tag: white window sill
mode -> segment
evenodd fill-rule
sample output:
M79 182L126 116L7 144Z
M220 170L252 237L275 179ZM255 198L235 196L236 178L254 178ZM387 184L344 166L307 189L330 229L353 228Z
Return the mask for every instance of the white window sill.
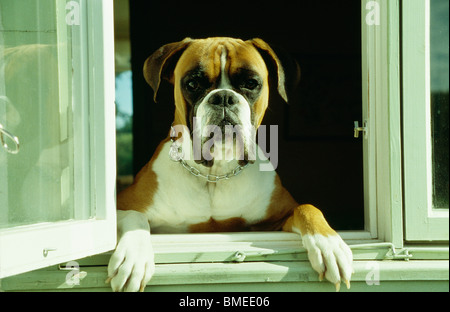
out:
M155 274L145 290L150 291L325 291L335 291L334 285L325 281L319 282L317 273L311 268L305 251L301 245L296 234L286 233L267 234L254 233L244 234L198 234L196 241L186 235L161 235L154 238L155 257L157 262ZM449 270L448 247L433 248L431 254L426 247L408 249L412 260L381 260L390 258L389 248L381 246L375 248L353 249L355 261L350 291L448 291ZM53 291L62 290L109 291L110 287L105 282L107 275L107 265L111 252L79 260L80 272L79 285L73 285L68 277L73 277L74 270L60 270L56 266L6 278L0 282L3 291L44 290ZM234 257L238 251L247 255L244 262L240 262ZM343 283L340 291L348 291Z
M335 291L334 285L325 281L319 282L317 275L312 269L307 261L294 261L290 262L258 262L236 263L198 263L164 264L156 265L156 272L145 291L169 291L173 290L194 291L328 291ZM427 260L423 261L355 261L350 291L448 291L449 260ZM1 281L2 291L59 291L63 290L110 291L109 285L105 283L107 275L107 266L100 266L80 267L81 277L77 286L66 282L66 278L72 271L60 270L56 267L39 270L7 278ZM348 291L343 283L340 291Z

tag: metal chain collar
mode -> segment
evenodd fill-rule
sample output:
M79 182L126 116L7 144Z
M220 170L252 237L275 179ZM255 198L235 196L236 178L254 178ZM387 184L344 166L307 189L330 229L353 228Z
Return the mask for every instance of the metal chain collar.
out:
M227 180L231 178L240 174L249 164L248 162L244 167L239 165L234 169L228 173L223 175L219 175L209 174L205 175L203 174L197 169L189 165L182 159L179 160L179 161L183 167L187 170L193 175L199 177L201 177L207 180L207 182L215 183L221 180Z
M169 151L169 158L173 161L178 162L188 171L194 176L203 178L207 180L207 182L213 183L217 183L219 181L223 180L227 180L231 178L240 174L249 164L249 163L243 166L239 165L227 174L222 175L206 174L208 175L203 174L196 168L189 165L183 158L184 154L181 146L177 146L172 137L171 139L172 144Z

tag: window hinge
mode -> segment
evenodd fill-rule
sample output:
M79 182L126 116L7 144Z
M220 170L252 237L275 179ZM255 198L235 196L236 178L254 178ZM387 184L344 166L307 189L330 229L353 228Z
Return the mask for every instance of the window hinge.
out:
M402 248L396 251L395 249L390 249L385 256L387 260L388 259L397 260L402 260L409 261L410 257L411 259L413 255L408 252L410 251L406 248Z
M359 133L362 132L363 132L365 140L367 137L368 133L367 120L365 120L363 124L363 127L360 127L358 121L354 121L354 136L355 138L359 138Z
M386 242L384 243L374 243L364 244L350 245L349 247L352 249L378 248L383 247L388 247L389 249L385 255L385 257L384 255L385 260L401 260L410 261L408 260L414 256L408 252L410 251L406 248L404 248L396 249L395 247L392 243Z

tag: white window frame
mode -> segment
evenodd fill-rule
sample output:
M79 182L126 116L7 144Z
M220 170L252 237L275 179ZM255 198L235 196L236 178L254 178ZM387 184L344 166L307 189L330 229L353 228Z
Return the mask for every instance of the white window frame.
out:
M403 208L401 119L400 66L400 0L361 0L362 15L362 51L363 119L366 123L367 136L364 142L364 191L366 227L373 237L380 241L392 243L396 248L403 248Z
M364 230L337 231L339 235L349 244L375 244L387 242L398 248L403 248L402 177L401 169L402 163L401 142L400 87L400 50L399 0L381 0L375 1L361 0L362 54L362 119L359 124L367 126L366 133L358 138L363 140L364 178L364 209L365 222ZM376 25L371 25L366 22L366 16L372 9L376 9L380 19L380 23ZM245 233L228 234L232 240L235 234L240 240L245 240ZM164 235L153 235L154 242L165 241ZM380 6L375 8L367 3L377 2ZM248 241L254 240L254 234L248 233ZM353 131L349 125L349 131Z
M403 2L403 92L404 154L405 200L405 239L410 241L431 240L449 240L449 212L448 207L441 207L447 209L433 209L432 200L432 176L433 172L432 161L431 112L430 97L431 93L430 82L430 0L409 0Z
M90 163L92 200L90 209L95 212L95 217L84 221L67 221L43 223L4 229L0 230L0 278L10 276L48 266L112 250L116 244L116 225L115 180L116 173L115 158L115 117L114 94L114 58L113 1L91 0L76 0L80 4L85 1L86 5L86 12L79 17L87 19L87 28L82 33L82 42L87 46L89 57L81 60L87 69L84 81L89 81L86 93L89 104L89 112L82 112L89 115L89 143L75 140L75 149L80 148L90 152ZM66 1L60 1L58 14L62 14L57 18L64 20L66 15ZM86 196L75 189L75 197ZM74 133L82 133L87 130L77 128ZM82 19L80 24L72 27L84 27ZM75 128L83 126L75 123ZM86 143L90 146L79 146ZM75 201L82 202L79 198Z

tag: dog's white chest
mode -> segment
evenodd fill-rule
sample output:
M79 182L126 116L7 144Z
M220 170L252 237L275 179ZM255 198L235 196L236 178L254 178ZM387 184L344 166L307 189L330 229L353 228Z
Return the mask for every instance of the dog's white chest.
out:
M158 188L154 196L152 206L147 209L147 214L149 219L152 232L179 233L188 232L190 225L206 222L212 218L217 221L233 218L243 218L250 224L257 222L265 217L274 187L275 171L259 172L258 163L248 166L242 173L227 180L223 180L216 183L207 182L204 178L194 176L177 162L172 162L168 157L170 141L162 149L152 168L158 178Z

